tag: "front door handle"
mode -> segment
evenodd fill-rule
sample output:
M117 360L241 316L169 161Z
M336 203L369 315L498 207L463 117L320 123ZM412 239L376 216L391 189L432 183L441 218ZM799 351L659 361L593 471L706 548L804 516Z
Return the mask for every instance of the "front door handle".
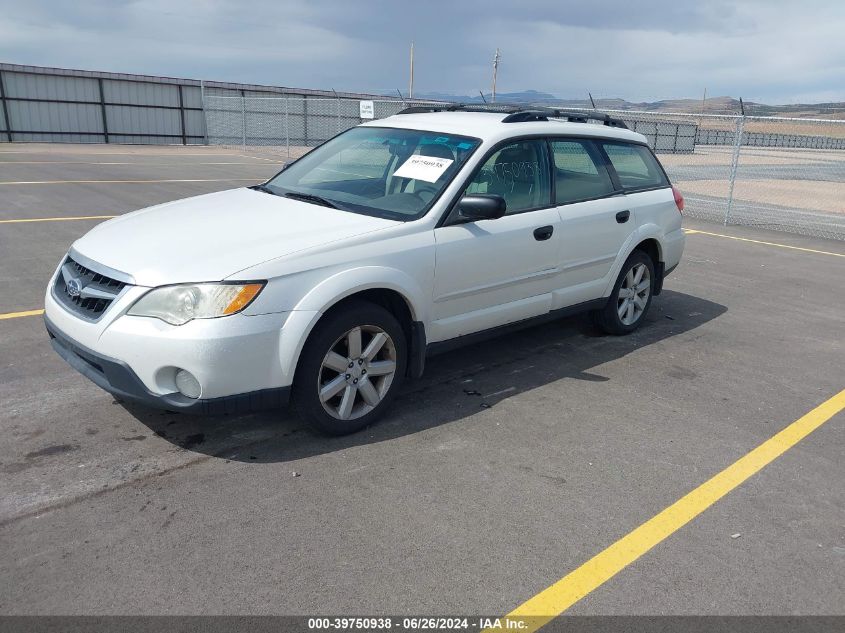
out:
M549 226L545 226L535 229L533 233L534 237L537 241L543 241L547 240L552 236L554 227L550 225Z
M625 210L617 213L615 217L617 222L621 224L627 222L630 217L630 210Z

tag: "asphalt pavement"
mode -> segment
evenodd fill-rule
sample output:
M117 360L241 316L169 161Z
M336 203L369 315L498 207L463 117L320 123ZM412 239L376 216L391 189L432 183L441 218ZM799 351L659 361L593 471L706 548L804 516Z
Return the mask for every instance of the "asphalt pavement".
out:
M118 404L54 355L39 315L0 319L0 535L0 614L503 614L541 591L845 387L844 243L690 220L685 257L639 331L628 337L603 337L584 316L564 319L431 359L421 380L407 384L386 421L345 439L315 436L287 411L204 419ZM845 414L841 411L802 441L572 607L572 614L842 615L845 595ZM0 181L37 184L0 184L0 221L114 215L167 200L257 182L279 168L270 155L218 148L141 148L0 145ZM102 219L0 223L0 315L40 309L47 280L70 243Z

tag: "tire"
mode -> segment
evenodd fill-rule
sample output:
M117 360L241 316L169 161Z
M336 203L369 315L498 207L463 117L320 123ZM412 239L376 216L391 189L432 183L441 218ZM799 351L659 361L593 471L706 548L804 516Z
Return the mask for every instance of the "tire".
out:
M317 325L309 337L300 356L292 391L293 404L299 416L321 433L338 436L355 432L372 424L383 415L400 387L407 366L408 348L404 331L395 316L381 306L363 301L355 301L344 305L328 313Z
M654 264L650 256L643 251L635 250L623 265L612 292L605 306L593 313L594 321L605 333L613 335L624 335L635 331L644 321L649 309L653 295L655 280ZM629 297L631 284L639 278L633 295L636 299Z

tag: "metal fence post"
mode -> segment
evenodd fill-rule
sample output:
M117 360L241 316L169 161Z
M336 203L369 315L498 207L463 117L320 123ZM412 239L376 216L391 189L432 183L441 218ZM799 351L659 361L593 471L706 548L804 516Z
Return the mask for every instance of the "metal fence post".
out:
M286 144L287 158L290 159L290 140L289 117L289 97L285 97L285 124L286 140Z
M101 117L103 129L104 140L106 144L110 143L110 139L108 127L107 114L104 92L103 80L100 76L97 81L98 81L99 96L100 102Z
M308 99L306 95L303 95L303 127L304 141L303 143L305 147L309 147L308 132L308 114L309 110L308 105Z
M0 105L1 103L5 122L5 132L7 136L8 142L12 143L12 128L10 119L8 109L3 81L3 75L1 70L0 72Z
M733 203L733 195L741 148L743 132L745 120L745 116L740 116L737 121L736 126L730 172L728 200L724 221L724 225L729 224Z
M244 90L241 90L242 112L242 145L245 150L246 147L246 119L245 98L245 94Z
M209 146L208 129L208 124L209 116L207 108L205 91L204 80L200 80L200 86L201 104L203 115L204 130L203 131L205 144Z
M177 86L178 94L178 98L180 117L180 124L182 144L187 146L186 124L185 119L184 100L183 91L183 87L181 84Z

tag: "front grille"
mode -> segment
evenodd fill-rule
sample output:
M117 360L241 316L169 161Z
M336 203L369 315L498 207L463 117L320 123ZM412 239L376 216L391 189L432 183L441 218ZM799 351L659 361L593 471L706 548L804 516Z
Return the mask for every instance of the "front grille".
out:
M111 304L121 293L128 284L91 269L75 261L72 257L68 256L57 277L54 288L54 297L69 311L83 318L93 321L99 320Z

